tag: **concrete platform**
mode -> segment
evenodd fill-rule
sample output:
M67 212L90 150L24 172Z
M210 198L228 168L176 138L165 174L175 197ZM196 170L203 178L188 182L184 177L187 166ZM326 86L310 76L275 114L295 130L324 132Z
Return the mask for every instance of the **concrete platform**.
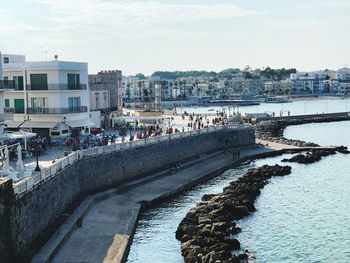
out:
M151 205L166 199L176 194L216 175L252 155L268 153L274 151L263 147L255 148L240 149L241 160L233 160L232 152L219 152L205 156L186 164L177 172L173 175L169 175L169 171L165 171L165 174L154 175L150 178L129 183L117 189L112 189L87 198L81 204L33 259L32 262L37 263L47 262L64 263L82 262L91 263L99 262L110 263L122 262L126 259L141 206ZM76 222L79 217L83 217L83 228L76 228Z

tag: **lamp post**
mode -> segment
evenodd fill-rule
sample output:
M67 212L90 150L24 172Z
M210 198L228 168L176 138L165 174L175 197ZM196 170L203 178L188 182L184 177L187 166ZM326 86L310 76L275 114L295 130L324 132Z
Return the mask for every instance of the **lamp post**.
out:
M170 130L170 125L171 123L174 119L174 117L167 117L166 120L168 123L169 128L168 126L169 130Z
M39 144L37 140L36 149L36 166L35 171L40 172L41 170L39 166L39 158L38 160L39 154Z

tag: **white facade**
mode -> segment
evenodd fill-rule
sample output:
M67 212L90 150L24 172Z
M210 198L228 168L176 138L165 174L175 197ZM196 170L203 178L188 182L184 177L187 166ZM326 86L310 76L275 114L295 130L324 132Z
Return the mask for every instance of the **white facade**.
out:
M51 61L35 62L26 62L24 56L12 55L3 55L7 58L7 63L3 63L3 78L14 82L14 90L4 92L5 110L6 125L10 128L26 128L31 131L47 136L58 136L67 135L67 129L79 127L83 133L88 132L89 127L95 125L90 121L89 106L88 71L87 63L67 62L55 60Z

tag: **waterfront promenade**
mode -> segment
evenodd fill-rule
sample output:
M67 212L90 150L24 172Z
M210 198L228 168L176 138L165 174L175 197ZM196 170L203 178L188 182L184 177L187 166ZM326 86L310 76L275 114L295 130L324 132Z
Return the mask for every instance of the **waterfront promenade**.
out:
M240 149L240 159L233 159L233 152L238 150L221 151L207 155L203 155L198 159L182 165L174 175L170 175L169 169L135 181L127 183L116 188L86 198L35 257L32 262L63 262L86 262L90 263L101 262L109 263L124 262L127 256L140 211L144 208L154 205L191 187L200 182L213 177L233 166L250 159L279 154L289 150L304 151L313 148L333 148L331 147L300 147L256 139L257 143L265 146L256 146ZM83 227L77 229L76 224L78 218L83 218Z
M193 186L199 182L206 180L218 174L234 164L238 164L240 160L233 160L232 152L228 151L227 153L221 151L213 154L204 156L172 175L167 171L162 176L161 174L143 181L139 181L102 193L90 197L81 204L62 227L61 227L51 239L33 259L33 263L44 262L52 257L52 262L58 263L79 262L101 262L110 263L123 262L127 254L128 247L137 223L137 218L142 204L147 205L152 205ZM251 148L241 149L241 159L254 155L267 153L273 150L262 147L256 148ZM75 228L76 220L83 215L83 228ZM98 202L99 198L105 200Z
M33 262L44 262L49 259L56 263L61 262L103 262L107 263L124 262L127 256L129 248L140 210L144 207L148 207L162 201L187 189L200 182L217 175L230 167L238 164L249 159L282 153L283 151L292 150L300 151L309 149L314 147L305 148L260 140L256 142L269 146L251 147L240 149L240 160L233 158L233 150L225 152L221 151L208 155L204 155L199 159L183 165L174 175L169 175L169 170L121 186L89 197L82 203L33 260ZM76 228L76 222L79 217L83 217L83 228Z

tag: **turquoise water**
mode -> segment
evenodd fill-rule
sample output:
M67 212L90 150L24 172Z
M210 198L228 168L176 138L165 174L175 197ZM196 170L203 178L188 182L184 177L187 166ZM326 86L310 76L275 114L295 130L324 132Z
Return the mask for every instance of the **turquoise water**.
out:
M250 249L257 256L257 262L342 262L346 263L350 262L350 155L337 154L323 159L319 162L310 165L292 164L292 174L282 178L274 178L262 191L261 195L256 202L257 213L240 222L243 230L238 236L242 246ZM299 139L312 141L321 145L346 145L350 148L350 122L341 122L318 124L311 124L288 127L284 133L287 138ZM255 165L260 165L266 163L279 163L280 158L255 161Z
M270 103L263 103L259 105L255 106L249 106L239 107L238 111L242 113L262 113L266 112L270 114L273 112L278 116L282 110L284 116L287 116L289 110L292 115L308 114L323 113L329 113L350 111L350 99L329 99L327 100L315 100L297 101L290 103L282 103L278 104ZM199 107L197 108L179 108L178 111L186 111L190 113L194 112L197 113L215 113L217 110L222 111L223 107ZM233 111L231 108L231 113Z
M350 155L337 154L323 158L320 162L308 165L298 164L289 164L293 167L291 175L280 178L272 178L270 184L265 186L256 202L257 211L251 216L239 222L243 230L238 236L243 248L247 248L255 254L258 262L350 262ZM128 262L171 262L177 263L184 262L180 252L180 243L175 238L175 232L178 225L189 209L194 207L204 193L218 193L231 181L244 174L248 168L269 164L279 163L283 157L276 157L256 161L246 165L227 171L223 174L209 181L154 209L146 211L140 220L130 252ZM287 127L285 134L287 138L299 139L313 142L323 145L347 145L350 149L350 121L329 123L311 124Z

